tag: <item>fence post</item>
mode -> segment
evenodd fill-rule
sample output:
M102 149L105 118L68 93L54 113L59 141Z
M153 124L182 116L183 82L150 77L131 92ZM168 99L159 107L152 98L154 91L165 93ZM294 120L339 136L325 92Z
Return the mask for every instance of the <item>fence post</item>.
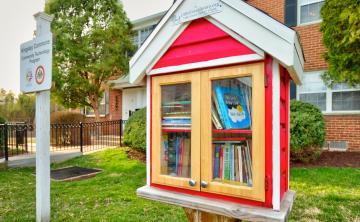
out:
M80 122L80 150L83 154L83 124L84 123Z
M120 125L120 133L119 131L120 139L120 146L122 146L122 138L121 138L123 133L122 132L123 125L122 127L123 123L123 121L121 120L119 121Z
M6 122L4 125L4 137L5 153L5 161L8 161L9 156L8 149L8 126Z

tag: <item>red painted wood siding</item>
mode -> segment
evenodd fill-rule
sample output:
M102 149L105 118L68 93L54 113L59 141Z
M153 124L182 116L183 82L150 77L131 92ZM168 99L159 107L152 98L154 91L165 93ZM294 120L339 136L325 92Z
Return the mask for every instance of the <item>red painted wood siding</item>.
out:
M280 172L280 200L282 200L284 194L288 189L288 174L289 168L288 170L289 162L289 123L289 88L290 78L288 72L284 68L280 66Z
M213 24L205 19L200 19L192 21L192 22L175 41L172 45L162 57L155 65L152 69L162 68L164 67L182 65L191 63L202 62L227 57L244 55L255 54L255 52L247 47Z

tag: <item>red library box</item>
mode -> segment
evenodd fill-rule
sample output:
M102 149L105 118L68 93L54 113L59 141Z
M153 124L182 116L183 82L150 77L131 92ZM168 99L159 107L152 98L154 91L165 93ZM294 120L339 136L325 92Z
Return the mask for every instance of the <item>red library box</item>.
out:
M295 196L294 192L289 190L289 89L290 79L300 85L304 61L302 50L296 32L242 1L230 0L177 0L130 61L130 83L137 83L145 79L147 83L147 185L136 190L138 195L145 198L237 219L286 221Z

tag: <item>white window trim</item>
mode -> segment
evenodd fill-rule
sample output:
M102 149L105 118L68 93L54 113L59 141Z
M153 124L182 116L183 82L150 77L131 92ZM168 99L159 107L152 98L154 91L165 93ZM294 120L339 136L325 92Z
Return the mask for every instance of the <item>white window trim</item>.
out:
M314 24L321 23L322 21L322 19L321 19L314 21L309 22L301 23L301 6L307 5L324 1L325 0L297 0L297 26L302 26Z
M328 87L324 90L316 90L312 91L300 92L300 90L299 86L296 86L296 100L300 100L300 94L305 94L322 93L326 93L326 110L325 110L321 112L325 115L349 115L360 114L360 110L353 110L333 111L332 108L332 94L335 92L347 92L360 91L360 88L340 89L332 89ZM309 74L304 73L304 75L313 75L316 73L307 73ZM315 72L319 74L320 74L325 71L318 71L320 72ZM306 82L305 82L302 84L306 84Z

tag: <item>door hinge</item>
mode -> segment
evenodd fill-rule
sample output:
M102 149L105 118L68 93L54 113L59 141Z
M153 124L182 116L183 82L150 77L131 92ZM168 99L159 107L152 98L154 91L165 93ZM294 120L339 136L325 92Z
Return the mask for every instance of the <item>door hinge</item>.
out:
M265 191L268 191L269 189L269 181L268 176L265 176Z

